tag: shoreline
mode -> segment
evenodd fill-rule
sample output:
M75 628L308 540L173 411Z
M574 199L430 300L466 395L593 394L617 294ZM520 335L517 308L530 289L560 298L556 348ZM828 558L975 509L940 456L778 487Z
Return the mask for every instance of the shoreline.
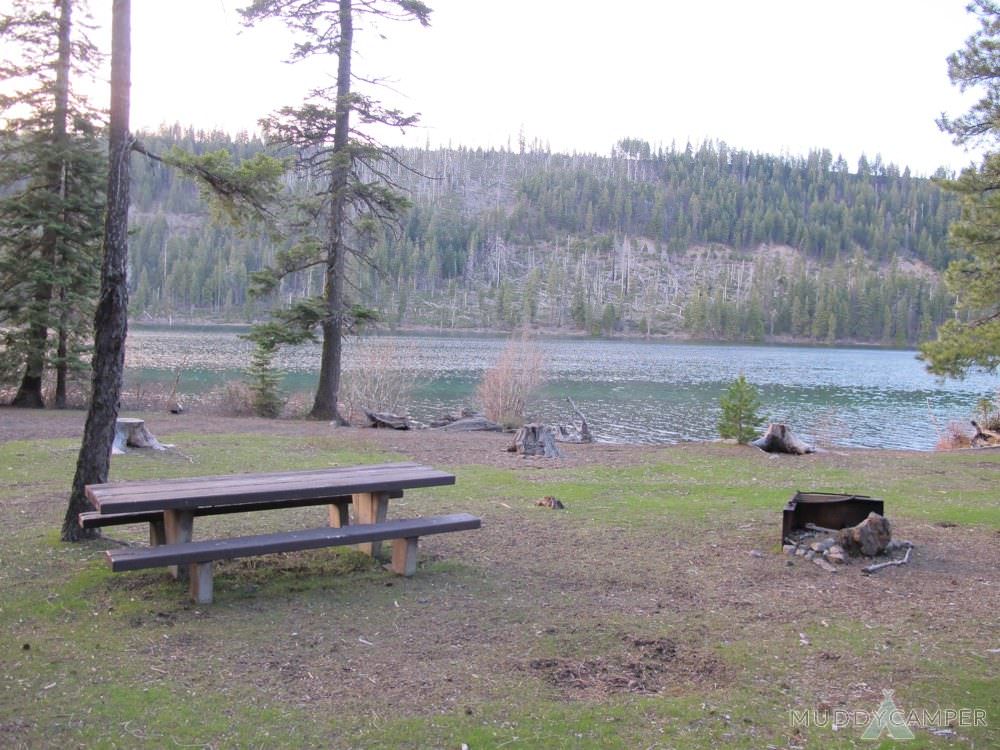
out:
M189 410L179 415L156 409L122 409L119 415L144 418L153 434L190 433L204 435L225 433L240 434L291 434L306 437L327 436L356 438L361 441L386 445L394 443L431 454L438 448L453 449L466 442L470 450L505 451L515 432L450 432L432 428L404 430L379 429L356 425L337 427L328 422L300 417L263 418L252 416L231 416ZM825 445L816 447L815 453L796 456L785 454L769 454L754 447L716 438L705 440L694 439L657 443L609 442L577 443L558 443L567 455L582 451L597 459L599 454L620 454L629 452L640 455L667 450L745 450L749 454L772 458L809 460L810 456L870 454L887 455L920 455L994 450L1000 447L968 448L945 451L931 449ZM0 407L0 444L21 440L82 438L86 409L81 407L61 409L22 409L3 403ZM526 457L510 453L514 459L534 465L564 466L561 460Z
M849 339L839 339L833 342L817 341L808 338L787 336L767 336L759 340L719 338L699 338L680 332L646 334L635 332L620 332L613 335L594 335L579 329L558 328L537 326L517 329L499 328L443 328L429 325L383 326L376 325L362 334L354 334L358 338L369 336L434 336L446 338L459 338L463 337L509 339L522 336L558 339L613 342L617 341L706 345L759 346L782 346L824 349L839 348L897 351L917 351L916 345L905 345ZM238 330L248 330L256 323L223 321L200 318L171 319L165 318L151 318L147 320L129 320L129 328L146 329L188 329L211 328Z

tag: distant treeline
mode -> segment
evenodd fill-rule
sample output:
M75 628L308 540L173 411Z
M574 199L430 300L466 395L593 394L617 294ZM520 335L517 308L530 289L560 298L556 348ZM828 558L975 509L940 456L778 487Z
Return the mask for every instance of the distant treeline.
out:
M853 169L824 149L800 158L761 155L709 142L657 150L641 140L625 139L607 156L553 154L535 144L514 149L401 149L402 165L385 164L392 178L408 190L413 204L398 234L387 233L370 241L370 263L357 263L351 273L356 302L376 308L388 324L467 328L509 328L533 325L610 334L621 331L757 340L774 336L820 341L912 343L933 333L934 327L953 313L937 274L951 259L946 240L948 223L957 215L957 203L930 180L865 157ZM269 303L248 297L250 274L271 261L278 247L262 232L246 236L212 223L194 185L153 163L137 162L133 168L132 315L255 319L265 314ZM198 153L225 148L240 159L265 149L259 139L173 128L142 136L151 151L176 146ZM286 279L280 292L283 301L321 289L319 272ZM288 176L289 192L308 193L308 176Z

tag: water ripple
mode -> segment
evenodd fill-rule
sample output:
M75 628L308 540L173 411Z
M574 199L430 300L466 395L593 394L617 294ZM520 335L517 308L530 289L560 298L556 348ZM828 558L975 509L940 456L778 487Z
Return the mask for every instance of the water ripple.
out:
M546 360L548 382L530 405L531 417L552 422L570 422L573 416L564 398L570 395L587 415L596 437L609 442L664 443L715 438L719 396L741 371L760 389L763 414L773 421L785 421L807 439L844 446L931 449L940 430L952 420L966 420L980 397L996 394L998 379L980 375L961 381L941 381L927 374L912 351L842 348L717 345L582 339L542 339L537 342ZM130 330L126 356L127 377L169 381L173 372L182 370L182 391L193 392L242 375L252 348L235 329L139 328ZM422 375L410 410L413 417L424 420L474 403L475 384L496 360L506 340L488 337L409 336L384 338L406 348L408 366ZM287 373L285 389L309 391L314 387L321 353L318 344L283 349L276 364ZM345 369L359 370L353 341L345 345Z

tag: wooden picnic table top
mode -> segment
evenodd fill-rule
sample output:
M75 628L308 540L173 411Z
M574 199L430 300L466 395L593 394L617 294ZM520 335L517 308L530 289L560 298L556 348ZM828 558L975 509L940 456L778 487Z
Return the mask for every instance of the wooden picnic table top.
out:
M455 484L455 475L420 464L404 462L310 470L140 481L88 485L85 490L88 498L101 514L128 513L156 510L180 510L264 502L279 502L377 492L389 492L406 489Z

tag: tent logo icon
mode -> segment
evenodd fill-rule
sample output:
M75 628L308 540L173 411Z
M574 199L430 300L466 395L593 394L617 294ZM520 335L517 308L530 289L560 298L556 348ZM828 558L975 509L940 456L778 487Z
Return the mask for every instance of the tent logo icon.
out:
M877 740L881 738L884 732L888 733L889 738L896 740L910 740L916 738L909 727L904 714L896 705L893 699L894 690L883 690L883 700L873 715L861 737L862 740Z

